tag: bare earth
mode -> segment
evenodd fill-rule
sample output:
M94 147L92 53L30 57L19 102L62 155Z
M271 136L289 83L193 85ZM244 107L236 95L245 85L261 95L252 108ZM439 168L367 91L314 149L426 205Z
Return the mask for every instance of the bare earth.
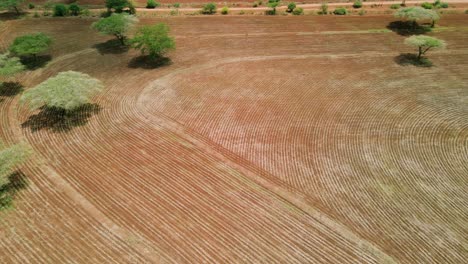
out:
M171 62L151 70L137 60L138 53L107 48L102 44L111 39L98 35L89 28L92 19L57 18L12 20L0 23L0 49L5 49L14 37L29 32L45 32L53 37L52 59L45 67L16 77L27 89L61 71L72 70L84 72L104 81L107 89L78 118L87 122L60 133L47 116L29 112L17 102L19 97L0 94L0 139L11 143L26 139L35 149L36 156L22 171L28 184L16 197L15 210L0 213L0 263L7 263L341 263L462 263L467 259L468 207L468 52L467 15L445 15L432 35L448 42L447 50L428 53L434 65L428 68L402 65L400 54L415 52L402 44L405 37L386 29L392 16L334 17L179 17L163 19L143 19L142 24L167 22L176 38L177 50L168 54Z

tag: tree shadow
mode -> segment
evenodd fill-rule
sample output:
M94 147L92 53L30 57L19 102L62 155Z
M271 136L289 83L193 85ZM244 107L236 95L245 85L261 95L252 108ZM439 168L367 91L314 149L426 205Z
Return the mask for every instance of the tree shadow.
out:
M153 69L170 65L172 62L170 58L165 57L161 56L156 58L152 58L148 56L142 56L144 55L133 58L129 63L127 67L134 68Z
M20 18L27 14L23 12L19 13L21 14L17 14L14 12L2 12L4 13L0 13L0 21L2 21L15 20Z
M122 45L120 41L117 39L112 39L105 42L93 45L93 48L96 48L101 55L108 54L121 54L129 51L129 46L127 45Z
M4 83L0 83L0 96L9 97L15 96L16 95L23 91L23 87L20 83L16 82L2 82Z
M39 55L39 56L32 57L34 56L21 57L20 59L21 63L25 66L27 70L36 70L36 69L44 67L52 58L50 55Z
M29 184L25 175L22 172L18 171L13 173L8 176L8 182L0 187L0 211L11 208L13 204L13 200L16 194L20 191L27 188Z
M419 59L418 58L416 54L406 53L402 54L399 54L401 55L395 57L394 60L396 63L402 66L406 66L411 65L418 67L431 67L433 66L432 62L428 59L423 57Z
M427 26L423 26L418 24L411 21L392 21L394 22L390 22L387 26L387 29L391 30L396 33L403 36L416 35L424 34L431 31L431 27Z
M82 126L86 124L91 116L100 112L102 108L97 104L86 104L70 111L65 111L61 108L44 106L40 108L40 112L29 117L22 125L23 128L30 128L34 132L44 129L49 129L54 132L67 132L71 130L75 127Z

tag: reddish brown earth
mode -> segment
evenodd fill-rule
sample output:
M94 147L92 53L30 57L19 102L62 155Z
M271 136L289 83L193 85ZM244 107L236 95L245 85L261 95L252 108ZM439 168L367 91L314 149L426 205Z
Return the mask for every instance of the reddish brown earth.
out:
M18 96L2 96L0 100L0 138L10 143L25 139L33 146L36 156L23 170L28 185L16 198L16 210L1 213L0 262L5 263L54 263L63 262L96 263L184 262L255 263L462 263L466 259L468 147L468 63L466 15L443 16L439 29L429 34L447 41L447 50L428 53L435 66L428 68L399 65L397 57L412 50L403 45L404 37L385 29L392 18L387 16L343 17L181 17L162 20L141 20L144 24L167 21L176 39L177 50L168 54L171 64L148 70L134 61L138 53L103 49L101 44L108 40L90 30L91 19L31 19L8 21L0 25L1 47L5 48L14 37L29 32L43 32L53 36L52 60L47 67L16 77L27 89L60 71L73 70L87 73L104 81L107 90L95 100L101 110L80 115L88 121L67 131L58 131L18 104Z

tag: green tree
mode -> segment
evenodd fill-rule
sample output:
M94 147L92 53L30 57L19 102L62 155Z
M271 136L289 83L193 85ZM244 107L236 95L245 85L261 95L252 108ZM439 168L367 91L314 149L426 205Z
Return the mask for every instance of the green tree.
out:
M276 8L279 4L279 0L269 0L268 4L267 5L268 7L272 9L273 10L269 10L268 9L267 14L271 15L275 15L276 13Z
M3 186L8 183L8 176L16 170L20 166L24 164L31 155L33 150L25 143L20 143L9 147L5 147L1 141L0 143L0 186Z
M421 60L422 56L428 51L431 49L440 48L444 48L446 44L445 43L444 41L433 37L420 35L418 36L412 36L405 39L404 43L407 45L418 48L418 51L417 60Z
M24 0L0 0L0 10L13 10L18 15L20 14L21 6L22 5Z
M167 51L175 48L175 42L173 38L169 36L169 28L165 23L160 23L155 25L149 26L144 26L140 28L137 32L135 36L131 41L132 47L141 51L142 55L148 53L151 59L155 59L159 57Z
M59 3L59 4L54 5L53 14L53 16L67 16L68 14L68 7L64 4Z
M151 9L153 9L160 6L160 4L154 0L147 0L147 3L146 8Z
M77 16L79 15L81 11L81 7L76 3L71 3L69 6L69 10L71 15L73 16Z
M32 56L36 59L37 54L44 52L49 49L50 45L51 45L52 41L50 37L42 33L38 33L32 34L25 35L15 38L12 45L9 47L9 51L18 56Z
M100 33L108 35L113 35L120 41L122 45L126 45L126 34L138 23L138 19L135 16L126 14L112 14L110 17L103 18L96 22L92 24L92 28L97 29Z
M93 78L86 74L72 71L68 71L66 72L62 72L55 76L50 78L33 88L26 91L20 99L20 102L29 106L31 110L34 110L44 106L61 110L65 115L68 111L72 111L85 104L90 103L92 97L103 90L103 84L98 80Z
M112 9L117 13L122 13L125 8L129 8L133 5L127 0L106 0L106 6L110 12Z
M0 76L11 76L15 74L24 70L25 66L20 62L19 58L15 57L11 57L9 53L4 53L6 54L0 54Z
M202 13L205 14L212 14L216 13L217 8L215 4L213 3L208 3L204 5L202 9Z
M396 11L394 15L397 18L403 19L405 21L409 21L413 22L413 27L416 27L419 22L424 21L431 21L431 27L434 27L436 21L440 20L440 16L433 10L423 9L425 8L419 7L408 7L406 8L402 8Z
M287 8L287 12L291 13L296 8L296 4L293 2L292 2L288 4Z

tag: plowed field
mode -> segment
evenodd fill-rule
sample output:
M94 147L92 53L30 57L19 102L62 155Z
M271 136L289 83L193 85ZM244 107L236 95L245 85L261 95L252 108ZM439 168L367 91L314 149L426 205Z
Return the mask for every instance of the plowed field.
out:
M72 70L83 72L103 81L107 89L76 117L83 122L74 127L64 127L39 112L31 113L18 103L19 96L0 94L0 139L10 143L25 140L33 146L36 155L22 171L26 187L15 196L15 210L0 213L0 263L7 263L414 263L463 263L468 257L468 46L467 15L445 15L436 31L428 34L447 41L447 50L428 52L433 67L419 67L399 64L400 53L415 52L403 44L404 37L386 29L392 17L181 17L162 20L142 20L141 24L167 22L176 38L177 49L168 54L172 62L153 69L146 68L136 60L138 53L103 48L103 43L111 39L99 35L89 28L93 20L56 18L12 20L0 24L0 49L4 50L15 36L30 32L44 32L53 37L52 59L45 67L15 77L27 89L61 71Z

